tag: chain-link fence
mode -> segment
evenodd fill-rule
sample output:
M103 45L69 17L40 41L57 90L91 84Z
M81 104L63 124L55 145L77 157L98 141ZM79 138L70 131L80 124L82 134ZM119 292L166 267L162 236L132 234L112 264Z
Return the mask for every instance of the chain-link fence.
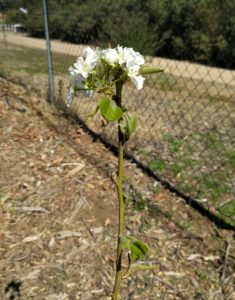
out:
M216 211L227 216L230 222L234 216L234 204L235 184L234 180L235 170L235 93L235 72L213 68L185 62L147 57L147 61L165 70L163 74L155 75L146 79L144 89L137 92L134 87L130 84L124 93L124 100L128 108L132 111L136 111L139 117L139 125L136 133L129 142L126 151L154 171L163 179L168 181L175 187L182 192L189 195L204 205L211 211ZM100 135L106 140L116 144L117 140L116 131L112 124L104 125L99 115L89 119L84 116L94 110L97 99L88 100L79 97L75 106L78 115L92 130ZM61 89L65 81L63 76L54 68L57 89Z
M126 150L138 160L142 162L162 178L168 181L178 189L196 199L212 211L227 215L228 219L231 223L234 210L235 182L234 184L235 166L235 71L216 68L183 61L147 56L146 59L147 63L164 69L164 73L146 78L144 89L138 93L130 84L125 91L124 98L126 105L130 110L137 111L139 118L139 126L137 132L130 142ZM83 117L94 109L96 100L78 99L76 109L79 116L93 131L115 144L116 140L115 130L111 124L104 126L99 116L89 119ZM82 54L82 45L65 45L63 51L69 55L78 56ZM56 67L57 60L54 59L54 70L55 78L60 77L60 72ZM80 41L84 44L92 44L92 36ZM60 56L65 60L70 57L65 54ZM66 73L70 61L63 71ZM121 39L118 44L123 44ZM59 83L64 82L63 78ZM128 46L132 46L130 41Z
M164 73L147 77L145 81L144 88L140 91L136 91L130 83L124 92L124 103L132 111L136 111L139 117L139 125L136 134L129 142L126 151L137 160L141 162L161 178L169 183L182 193L195 199L212 213L223 217L228 223L235 224L235 120L235 72L231 69L212 67L193 62L146 55L146 64L153 65L164 69ZM99 30L99 23L96 30L87 30L87 34L81 34L78 39L77 44L52 40L52 57L56 99L64 101L68 90L68 69L82 53L85 46L108 46L107 39L97 39L97 30ZM84 116L93 110L97 101L95 97L89 100L79 96L72 108L91 130L115 145L117 138L113 124L105 124L99 116L88 119ZM120 45L130 46L135 37L139 38L139 28L136 24L137 31L132 27L133 31L132 35L123 34L119 40L115 37ZM143 53L148 53L152 35L146 31L144 44L149 46L145 52L142 42ZM160 56L171 57L172 47L165 46ZM122 26L118 19L114 19L114 26ZM131 17L137 25L139 14ZM52 26L55 19L51 17L49 9L49 19ZM81 30L78 23L74 30ZM89 19L89 11L83 16ZM109 11L108 7L103 7L104 11ZM58 37L60 29L56 28ZM62 27L60 37L64 34ZM96 21L88 19L91 23ZM84 25L83 19L80 26ZM73 37L74 32L70 32Z

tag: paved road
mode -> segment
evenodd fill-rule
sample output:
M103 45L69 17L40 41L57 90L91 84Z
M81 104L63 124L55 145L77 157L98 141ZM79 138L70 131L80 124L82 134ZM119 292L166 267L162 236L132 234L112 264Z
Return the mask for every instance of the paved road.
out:
M200 65L195 63L191 63L186 61L180 61L161 58L154 57L152 63L164 69L165 73L168 73L177 76L199 80L208 81L214 83L226 84L231 86L235 86L235 71L228 70ZM44 39L33 38L25 36L25 35L7 32L6 37L7 42L13 44L21 46L35 48L46 49L46 43ZM51 40L52 52L63 53L69 55L77 56L81 55L84 45L78 45L65 42L61 42L57 40ZM3 33L0 33L0 42L4 42L4 37Z

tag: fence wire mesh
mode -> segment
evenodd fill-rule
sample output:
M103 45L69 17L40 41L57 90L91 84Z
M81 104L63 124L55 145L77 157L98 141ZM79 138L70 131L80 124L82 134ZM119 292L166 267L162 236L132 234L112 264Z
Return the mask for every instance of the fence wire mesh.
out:
M234 222L234 203L235 185L234 181L235 169L235 132L234 128L235 122L235 71L216 68L183 61L147 56L145 58L147 63L164 69L164 73L146 78L144 89L138 93L130 84L124 92L125 105L132 111L137 111L139 118L138 131L129 143L126 151L181 191L196 199L209 209L225 216L229 222ZM88 100L78 97L76 106L76 110L80 118L95 132L115 145L117 141L116 130L112 124L104 124L99 116L89 119L84 117L94 109L97 99ZM83 46L64 44L63 53L61 57L64 61L65 73L68 66L74 63L77 56L81 55ZM54 71L58 86L65 82L56 66L58 60L54 59ZM92 45L90 38L80 41L84 44ZM118 44L123 44L121 39ZM92 46L97 46L94 42Z
M147 61L165 70L163 74L152 76L146 79L144 89L137 92L131 84L124 92L124 100L127 107L132 111L136 111L139 117L139 125L136 133L129 142L126 151L142 162L161 177L168 181L178 189L194 198L211 210L216 210L232 223L234 216L234 200L235 188L234 179L235 167L234 163L235 155L235 133L234 129L235 121L235 99L234 95L235 85L235 72L229 71L183 62L147 57ZM117 141L116 130L112 124L104 124L99 115L87 120L85 116L95 109L96 98L89 100L78 97L75 109L82 120L95 132L115 145ZM57 78L58 86L65 81ZM55 72L58 77L59 73Z
M136 111L139 117L139 125L136 134L129 142L126 151L161 177L169 182L182 192L194 198L214 213L221 215L228 222L234 225L235 205L235 78L235 72L231 69L212 67L188 61L145 55L146 64L157 66L163 69L164 73L149 76L145 81L144 88L138 92L130 83L124 90L124 103L132 111ZM108 40L103 37L110 32L100 33L103 38L100 45L97 36L97 30L88 30L86 34L81 35L78 40L73 40L78 44L55 40L51 41L53 54L52 58L56 97L58 102L65 100L68 90L68 69L82 53L85 46L108 46ZM113 124L105 124L98 115L89 119L84 116L93 110L97 101L96 96L88 100L79 95L72 108L88 127L102 137L115 145L117 140L116 131ZM132 46L132 41L139 38L138 33L140 29L137 25L138 29L134 30L131 36L125 35L116 41L121 45ZM147 31L145 40L141 44L143 52L148 54L148 50L144 51L144 45L150 45L153 36ZM172 48L164 47L164 57L171 57ZM133 24L137 24L140 16L130 16L135 20ZM63 37L63 31L57 28L57 36ZM118 20L114 20L114 26L123 26ZM49 8L50 24L57 21L51 17ZM79 22L74 30L80 30ZM83 16L88 18L89 12ZM231 62L227 67L231 67Z

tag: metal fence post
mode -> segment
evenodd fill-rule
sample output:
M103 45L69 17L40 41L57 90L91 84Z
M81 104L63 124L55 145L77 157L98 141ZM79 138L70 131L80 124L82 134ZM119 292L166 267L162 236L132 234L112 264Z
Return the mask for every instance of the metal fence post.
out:
M50 101L51 105L54 105L55 98L54 93L54 85L53 72L52 63L51 50L51 46L49 32L49 28L48 9L48 4L47 0L43 0L44 19L45 27L45 32L47 51L48 69L49 82L50 96Z

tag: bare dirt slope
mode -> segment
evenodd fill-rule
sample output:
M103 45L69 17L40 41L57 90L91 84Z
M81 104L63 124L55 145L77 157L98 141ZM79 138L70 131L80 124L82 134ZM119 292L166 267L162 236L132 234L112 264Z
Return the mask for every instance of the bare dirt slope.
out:
M162 68L164 72L170 74L174 76L178 76L195 80L201 80L220 84L224 84L228 85L235 86L235 71L200 65L195 63L191 63L186 61L182 61L167 59L157 57L155 58L149 58L153 64ZM20 46L42 49L46 49L46 41L43 39L29 37L21 34L11 33L13 32L8 32L4 34L0 32L0 42L6 41L8 43ZM84 49L84 45L78 45L60 41L56 40L52 40L51 45L52 51L69 55L76 56L82 55L82 50Z
M63 112L53 111L44 100L32 92L30 94L21 87L0 78L0 259L0 299L71 300L109 299L112 288L115 254L117 217L116 216L115 186L111 179L111 174L116 169L117 159L105 147L90 137L72 120L66 119ZM145 241L151 247L145 263L156 266L155 271L141 271L133 274L124 281L120 299L144 299L148 300L177 299L235 299L234 284L235 279L234 274L235 247L231 232L220 230L179 199L165 191L155 182L138 170L134 164L125 161L125 190L130 196L126 211L127 232Z

